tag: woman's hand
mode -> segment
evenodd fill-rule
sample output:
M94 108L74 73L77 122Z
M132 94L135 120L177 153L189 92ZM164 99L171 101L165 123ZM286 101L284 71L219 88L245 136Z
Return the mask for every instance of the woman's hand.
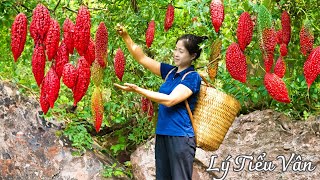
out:
M128 35L127 31L123 25L117 24L115 28L118 34L123 37L126 35Z
M124 83L124 85L120 85L116 83L114 83L114 87L115 86L120 89L125 91L132 92L136 92L139 87L137 85L129 83Z

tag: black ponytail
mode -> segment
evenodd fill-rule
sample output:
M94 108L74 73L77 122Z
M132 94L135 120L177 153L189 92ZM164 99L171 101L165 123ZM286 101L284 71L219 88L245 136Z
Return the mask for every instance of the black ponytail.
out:
M202 50L199 45L199 44L208 39L208 37L206 36L200 36L189 34L185 34L177 39L176 44L179 40L183 40L184 45L187 50L188 50L189 54L196 54L195 60L200 57L201 52Z

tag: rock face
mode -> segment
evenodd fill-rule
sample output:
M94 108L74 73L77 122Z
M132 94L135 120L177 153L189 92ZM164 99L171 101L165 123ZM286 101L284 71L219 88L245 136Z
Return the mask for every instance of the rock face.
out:
M247 115L241 115L235 119L219 149L213 152L207 152L197 148L194 165L193 180L230 179L284 179L288 180L295 179L320 179L320 117L313 117L306 121L294 122L282 114L271 110L256 111ZM105 179L100 175L104 165L111 165L114 161L110 159L105 159L92 152L88 151L80 157L72 156L72 149L64 139L58 138L55 134L63 125L52 121L47 122L39 114L39 105L37 101L21 96L15 87L0 81L0 179L57 179L61 180L76 179L82 180L97 179ZM140 147L130 156L135 180L150 180L155 179L154 139L152 139Z
M46 122L39 114L39 106L37 101L19 95L17 89L8 84L0 81L0 179L60 179L103 179L100 172L103 168L103 161L93 153L88 151L82 156L72 156L70 147L65 146L65 142L58 138L54 133L60 128L60 124L54 124Z
M311 118L306 121L302 121L294 122L282 114L271 110L266 110L262 111L256 111L247 115L241 115L235 119L219 149L213 152L207 152L197 148L193 176L193 180L220 179L285 179L289 180L294 179L320 179L320 122L319 118ZM131 160L135 179L140 180L150 180L155 179L154 140L152 139L145 144L139 147L131 156Z

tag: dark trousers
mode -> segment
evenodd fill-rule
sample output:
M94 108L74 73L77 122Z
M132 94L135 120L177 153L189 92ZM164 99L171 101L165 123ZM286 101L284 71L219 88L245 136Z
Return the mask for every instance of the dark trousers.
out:
M192 180L193 164L196 148L195 142L195 138L193 137L165 136L167 135L156 135L155 151L156 167L156 180Z

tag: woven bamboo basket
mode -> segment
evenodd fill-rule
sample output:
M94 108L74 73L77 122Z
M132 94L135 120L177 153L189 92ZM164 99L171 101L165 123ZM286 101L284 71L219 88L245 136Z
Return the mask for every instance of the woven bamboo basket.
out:
M193 129L194 129L197 147L201 148L208 151L213 151L218 149L224 139L225 136L233 122L241 107L240 103L236 99L229 95L216 89L208 82L204 76L200 74L202 81L200 88L196 105L193 113L191 112L188 101L185 99L185 104L192 123ZM182 80L190 73L194 71L188 71L182 78ZM168 75L174 70L170 70L165 79L167 79Z
M200 87L200 90L195 108L192 114L187 101L185 101L195 134L197 146L205 150L209 151L213 151L218 149L224 139L225 136L228 131L241 107L240 103L236 99L229 95L214 88L207 82L203 76L201 76L205 84L203 82Z
M193 126L196 136L197 146L205 150L213 151L218 149L241 107L239 102L234 98L212 87L205 85L201 85L196 106L193 115Z

